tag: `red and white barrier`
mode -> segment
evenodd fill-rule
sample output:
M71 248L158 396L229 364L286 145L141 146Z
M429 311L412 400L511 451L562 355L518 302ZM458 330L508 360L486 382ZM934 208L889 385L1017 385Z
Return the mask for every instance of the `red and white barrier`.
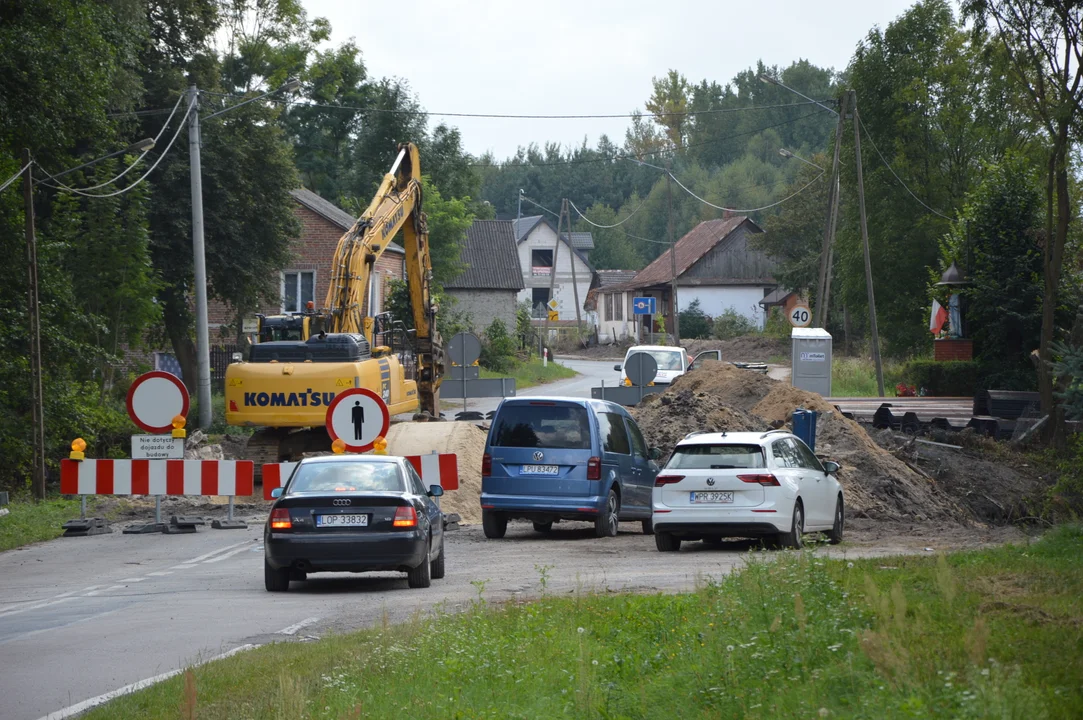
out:
M216 460L108 460L99 459L79 461L61 460L61 493L68 495L162 495L249 496L253 495L253 479L254 463L250 461Z
M459 486L457 466L457 456L453 454L434 454L414 456L403 456L410 462L421 477L426 486L438 484L446 491L457 490ZM272 500L271 491L284 485L298 463L293 461L285 463L271 463L262 465L263 494L265 500Z

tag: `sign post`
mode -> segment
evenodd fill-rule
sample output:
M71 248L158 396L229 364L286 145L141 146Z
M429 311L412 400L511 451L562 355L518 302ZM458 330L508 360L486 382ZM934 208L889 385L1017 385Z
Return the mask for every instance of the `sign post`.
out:
M647 323L650 341L653 341L653 316L656 311L656 299L653 297L634 297L632 301L633 314L637 316L646 316L646 321L640 321Z
M794 327L807 327L811 324L812 316L809 307L804 304L796 304L789 310L787 315L790 323Z
M341 440L347 452L362 453L372 450L378 438L386 438L389 429L390 419L388 408L378 393L366 388L351 388L337 395L328 407L325 422L328 433L332 441Z
M172 436L173 420L176 416L187 417L190 405L190 398L186 388L179 378L170 373L162 371L152 371L139 376L131 385L127 394L126 403L129 416L134 424L150 435L132 435L132 459L183 459L185 440ZM161 495L155 495L155 522L126 529L124 533L135 534L165 532L166 527L161 518Z

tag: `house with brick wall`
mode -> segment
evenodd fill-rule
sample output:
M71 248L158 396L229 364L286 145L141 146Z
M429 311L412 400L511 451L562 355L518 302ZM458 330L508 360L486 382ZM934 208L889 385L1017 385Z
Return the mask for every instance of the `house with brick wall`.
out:
M481 332L496 319L502 320L509 333L514 333L517 323L517 295L525 288L512 220L475 220L467 231L465 241L460 250L460 259L465 268L460 275L444 284L444 292L455 301L454 309L465 313L470 317L475 331Z
M301 235L293 244L293 261L279 270L277 279L278 297L265 300L255 311L265 314L276 314L303 311L308 301L312 301L316 308L324 307L331 275L331 265L335 250L342 235L353 226L356 218L310 190L298 189L290 192L295 203L294 211L302 225ZM377 314L385 309L391 280L405 280L405 250L397 243L391 243L376 262L369 300L370 314ZM228 305L213 300L209 303L208 318L212 336L217 332L221 338L235 338L238 318Z

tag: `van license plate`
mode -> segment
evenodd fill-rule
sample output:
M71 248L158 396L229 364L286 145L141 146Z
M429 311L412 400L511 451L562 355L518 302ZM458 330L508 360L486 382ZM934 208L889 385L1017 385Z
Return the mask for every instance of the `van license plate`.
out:
M709 491L707 492L691 492L691 502L696 504L701 503L733 503L733 491Z
M555 465L522 465L520 475L557 475L559 471L559 467Z

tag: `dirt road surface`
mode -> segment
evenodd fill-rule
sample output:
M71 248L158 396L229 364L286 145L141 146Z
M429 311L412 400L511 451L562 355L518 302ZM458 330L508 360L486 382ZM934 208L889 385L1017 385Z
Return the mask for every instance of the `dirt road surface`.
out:
M678 555L657 553L652 537L641 535L638 524L624 524L617 538L595 539L592 526L580 523L558 524L551 537L540 536L527 524L512 524L504 541L487 541L478 526L448 532L447 577L425 590L409 590L403 574L318 575L283 594L268 594L262 584L262 528L255 524L242 531L203 530L193 535L125 535L118 533L87 538L62 539L0 554L0 657L6 658L0 678L0 715L7 720L36 720L96 697L122 687L246 645L305 640L383 622L384 615L394 623L440 604L450 612L467 606L478 597L480 580L487 602L540 595L544 571L548 593L628 590L645 592L686 590L709 577L719 577L746 562L752 544L736 541L716 550L699 543L686 544ZM977 546L1014 537L1009 531L981 531L875 524L856 528L847 545L815 551L832 555L887 555Z

